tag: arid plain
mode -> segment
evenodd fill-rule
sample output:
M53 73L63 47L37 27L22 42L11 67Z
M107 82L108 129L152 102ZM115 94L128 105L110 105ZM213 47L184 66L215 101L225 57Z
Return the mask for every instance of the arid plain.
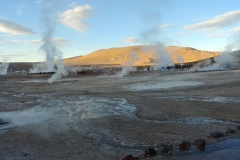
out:
M141 157L143 149L152 147L157 149L157 156L150 159L217 159L222 158L233 159L239 156L239 131L219 139L213 139L207 138L211 132L216 131L224 132L229 128L235 128L240 122L240 110L239 106L240 100L240 74L240 70L224 71L200 72L185 70L172 70L170 71L155 71L135 72L121 78L106 74L69 75L50 84L46 82L50 75L44 75L10 74L0 77L1 86L0 107L0 159L84 159L88 160L119 159L129 154ZM183 139L192 143L196 138L203 138L207 141L205 151L200 151L193 145L189 150L181 152L176 148ZM165 157L161 155L162 145L172 144L174 149L172 156ZM221 143L234 138L233 143Z

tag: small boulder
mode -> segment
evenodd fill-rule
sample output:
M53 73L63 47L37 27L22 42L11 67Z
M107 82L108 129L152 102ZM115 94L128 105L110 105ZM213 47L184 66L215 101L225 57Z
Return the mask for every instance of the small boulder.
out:
M162 154L163 156L167 156L172 155L173 151L173 146L171 145L167 145L169 146L164 146L162 149Z
M198 147L205 147L205 140L203 139L196 139L194 142L194 144Z
M209 137L210 138L219 138L224 136L222 132L216 131L214 132L212 132Z
M228 130L224 133L234 133L237 132L233 129L226 129Z
M236 130L240 130L240 125L238 125L237 127L236 125Z
M152 157L157 155L155 154L157 154L155 149L153 148L149 148L145 150L144 153L144 157Z
M133 156L132 155L128 155L123 158L121 159L124 160L135 160Z
M182 141L179 145L178 148L179 146L179 150L186 150L190 149L191 145L190 143L186 141Z

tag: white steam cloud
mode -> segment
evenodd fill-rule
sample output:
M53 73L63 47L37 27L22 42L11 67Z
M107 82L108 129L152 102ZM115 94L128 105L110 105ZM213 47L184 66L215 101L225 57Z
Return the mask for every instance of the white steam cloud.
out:
M54 75L49 79L48 78L48 83L52 83L54 80L59 79L63 76L67 76L68 74L69 73L65 70L64 66L65 66L63 61L61 60L63 59L58 59L57 65L57 69L55 73L56 74L52 74Z
M125 62L120 73L116 73L118 74L115 76L119 77L123 77L125 76L132 71L134 71L134 67L133 67L135 62L138 60L138 55L136 54L139 54L135 51L132 51L130 54L130 58L128 62L127 60L126 64Z
M34 73L47 72L47 67L46 63L34 63L33 66L33 68L29 69L30 73Z
M168 66L172 66L173 64L172 56L168 53L167 49L162 42L159 41L161 30L159 27L160 19L160 14L156 13L152 13L150 14L143 15L143 17L142 18L145 23L147 23L147 28L141 32L140 37L141 42L145 44L151 45L151 47L145 47L142 49L147 50L153 50L157 59L156 61L155 59L155 63L157 63L157 69Z
M214 58L214 61L210 60L207 60L203 62L201 62L194 66L194 69L197 70L203 71L212 70L224 70L239 69L240 67L240 60L239 53L236 52L237 54L232 53L228 52L224 52L219 56Z
M64 68L64 64L62 60L62 56L63 54L55 45L53 36L55 32L55 24L56 14L55 14L53 9L55 6L55 1L53 0L45 0L42 4L43 8L42 13L42 21L44 30L42 34L43 35L43 39L42 40L43 44L40 48L39 50L43 52L46 56L46 67L42 64L38 64L34 66L35 67L29 71L39 71L40 69L44 69L44 71L51 72L55 72L55 73L48 81L48 83L52 83L55 80L62 77L67 75L67 73ZM56 68L55 69L55 64L57 60Z
M185 63L184 62L184 58L180 55L179 54L176 58L177 62L181 64Z
M193 67L194 70L206 71L211 70L227 70L236 69L240 69L240 51L238 50L233 52L227 51L225 51L220 54L220 56L216 57L215 56L213 60L210 59L200 62Z
M58 50L53 42L53 37L55 30L55 25L54 14L52 8L54 7L53 4L54 1L45 1L44 6L44 8L42 12L42 21L44 29L43 34L42 32L43 37L42 42L43 40L43 44L40 48L40 50L44 52L46 54L47 66L47 71L53 71L54 65L55 57L59 59L60 58L62 57L62 53Z
M7 74L8 66L9 68L9 63L7 61L8 59L7 58L3 58L2 64L1 62L0 65L0 75L6 75Z
M146 44L149 46L145 46L141 49L145 52L154 52L156 58L154 62L157 66L153 68L156 69L160 69L165 68L168 66L172 66L173 64L172 56L169 54L167 48L159 41L161 28L166 28L171 26L170 24L166 25L162 25L162 27L159 27L160 21L160 14L156 12L153 13L147 14L142 15L141 17L143 21L146 25L146 27L140 34L140 35L139 39L132 37L125 39L125 42L133 43L137 42L141 42L142 44ZM132 51L131 54L130 60L123 65L122 70L121 72L116 74L117 77L122 77L128 74L129 72L134 71L134 65L137 61L138 59L138 55L137 51Z
M221 53L221 55L217 57L216 57L212 60L208 60L200 63L193 67L197 70L225 70L236 69L240 69L240 34L235 34L235 35L231 37L233 41L229 41L225 48L225 51ZM240 13L239 11L237 12L237 11L233 13L239 13ZM231 51L236 50L233 52ZM235 19L234 17L233 19Z
M212 67L215 69L222 70L228 70L233 69L234 65L237 62L234 60L237 60L233 57L234 56L229 53L223 52L225 53L222 53L219 57L215 57L214 60L215 62Z

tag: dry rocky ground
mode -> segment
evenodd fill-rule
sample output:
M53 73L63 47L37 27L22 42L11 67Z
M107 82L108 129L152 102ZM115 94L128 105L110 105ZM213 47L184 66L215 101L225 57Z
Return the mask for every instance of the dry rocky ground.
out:
M140 156L143 149L150 147L158 149L158 156L150 159L217 159L221 158L234 159L238 156L240 147L232 149L230 145L223 144L209 152L212 144L236 137L234 144L239 142L240 131L225 137L217 139L210 139L206 137L213 131L225 131L229 128L235 128L240 122L240 70L230 71L199 72L189 71L160 71L136 72L122 78L117 78L112 75L98 75L94 74L78 75L70 75L50 84L46 83L50 75L32 75L10 74L0 77L0 159L62 159L101 160L105 159L118 160L128 154ZM196 150L194 144L189 151L181 152L175 147L183 140L191 142L198 138L206 139L206 148L204 152ZM173 156L163 157L160 152L162 145L172 144L174 147Z

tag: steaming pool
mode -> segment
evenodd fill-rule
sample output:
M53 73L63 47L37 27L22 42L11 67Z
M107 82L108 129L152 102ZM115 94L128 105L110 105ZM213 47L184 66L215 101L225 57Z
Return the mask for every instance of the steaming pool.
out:
M108 116L124 116L135 119L141 121L150 121L154 123L167 123L171 124L175 123L182 124L200 124L219 123L234 124L233 122L220 120L212 118L204 117L187 117L180 119L162 120L149 120L135 116L136 108L133 104L128 103L127 99L119 98L110 98L84 97L80 96L74 101L70 101L67 99L73 99L70 97L64 99L66 100L59 100L52 97L48 95L43 95L37 100L39 104L31 108L20 111L6 112L0 112L0 116L3 121L8 122L8 125L1 125L0 129L9 127L20 126L30 124L39 124L44 123L48 120L48 123L57 119L59 120L59 123L69 124L73 123L78 122L85 119L93 119L100 118ZM182 100L187 99L199 101L210 101L225 102L232 101L237 103L240 102L240 99L235 98L219 97L215 98L203 97L195 97L193 98L177 96L169 97L154 97L157 98L162 98L160 99L170 98L176 100ZM18 95L19 98L23 95ZM4 102L4 99L1 100Z
M59 119L59 123L73 123L85 119L100 118L106 116L122 115L133 118L136 107L130 104L124 99L113 98L113 99L102 98L86 97L78 97L79 100L74 102L57 100L58 99L48 98L47 96L43 96L43 98L38 99L39 105L33 107L22 111L6 112L0 112L0 116L3 121L9 122L8 127L19 126L23 125L32 124L39 124L43 123L47 120L49 122L55 119ZM1 127L6 128L8 126L5 125Z
M162 82L154 82L142 83L134 84L127 86L123 86L124 89L129 89L130 87L130 90L137 91L154 90L162 89L166 89L175 87L190 86L198 85L202 84L202 82L192 81L166 81Z

